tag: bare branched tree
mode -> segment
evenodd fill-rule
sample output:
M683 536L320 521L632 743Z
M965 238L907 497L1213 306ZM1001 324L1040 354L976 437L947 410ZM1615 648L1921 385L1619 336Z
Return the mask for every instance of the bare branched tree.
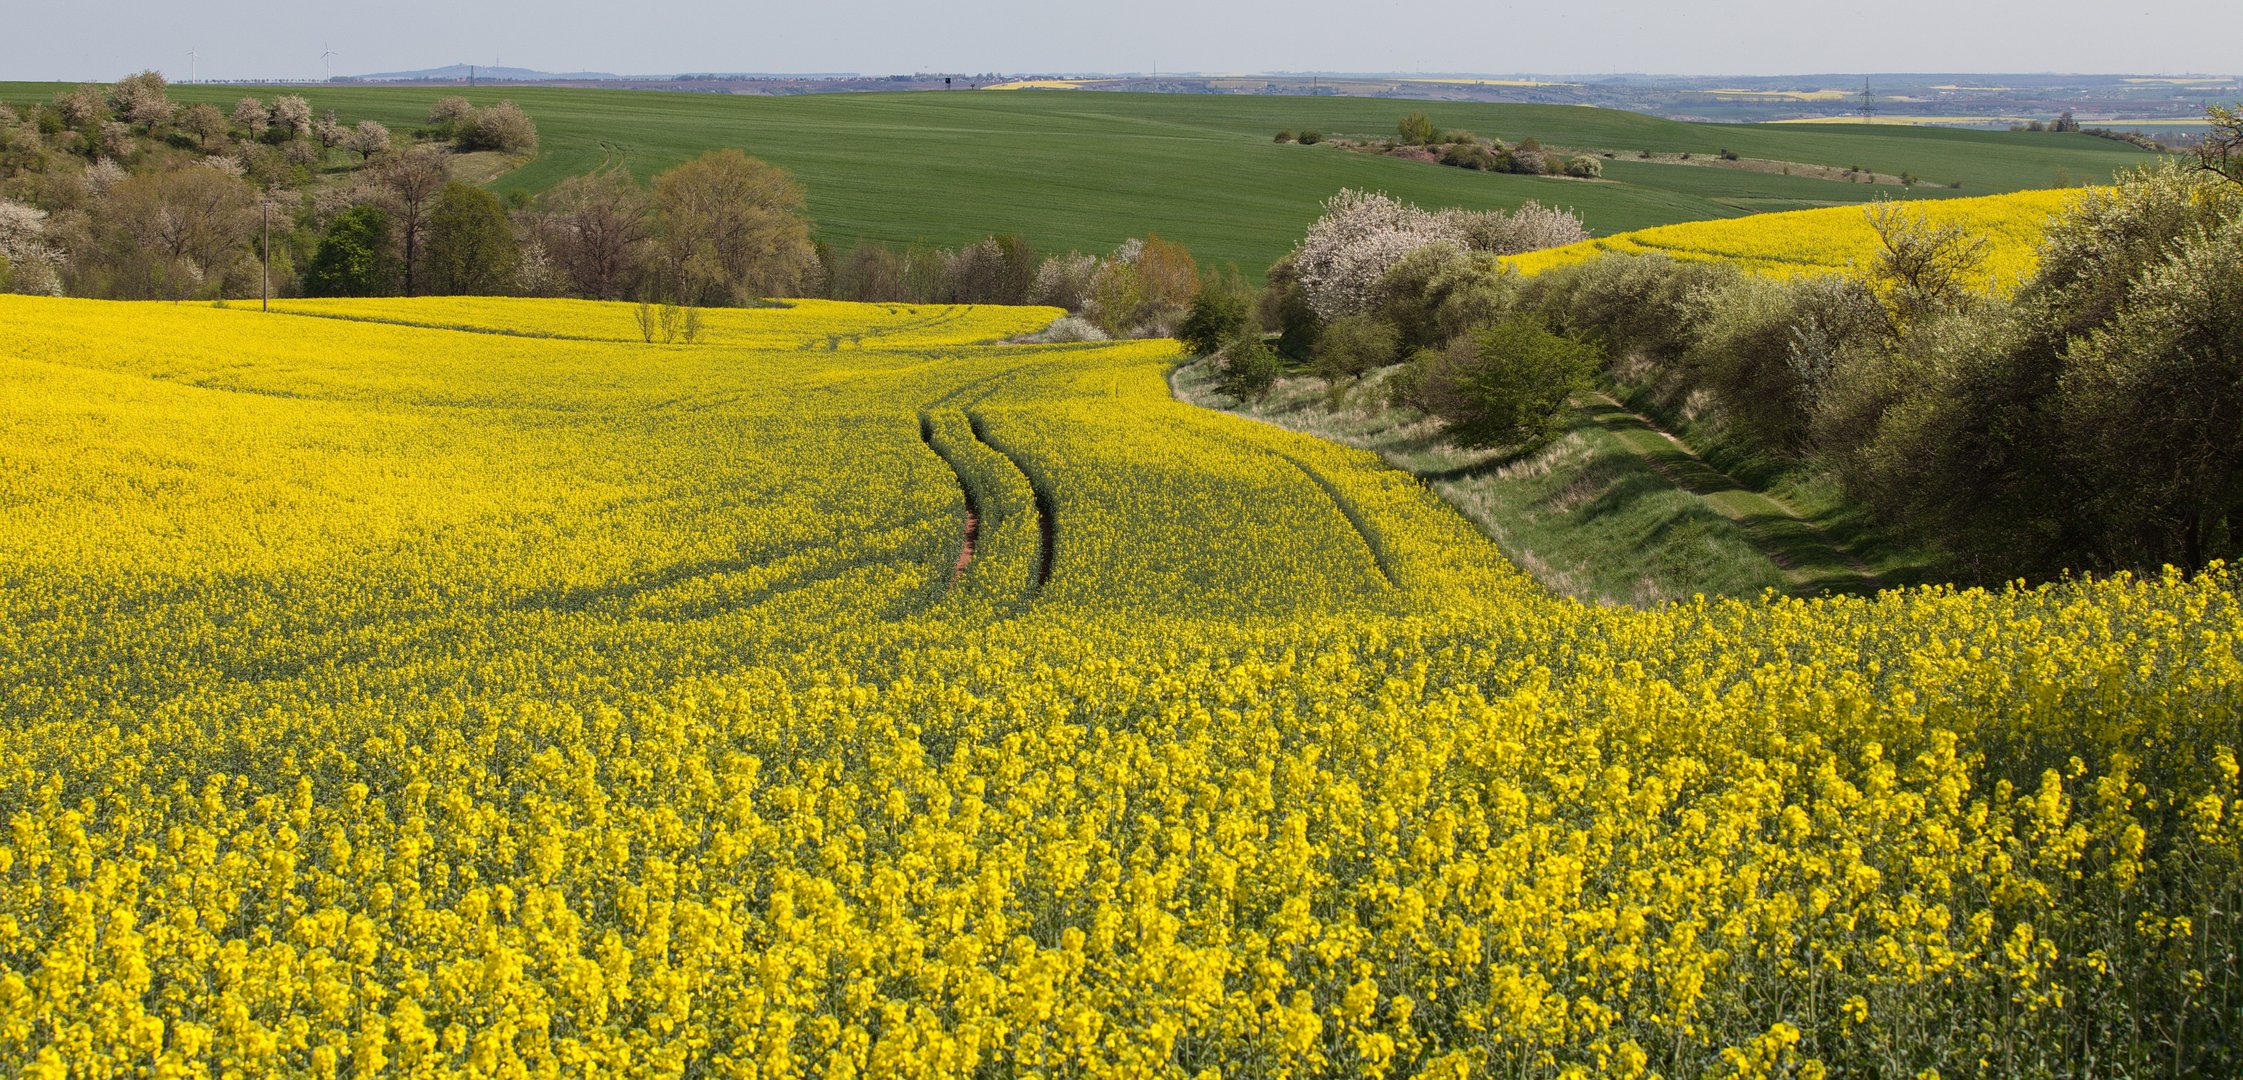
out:
M431 148L420 147L389 155L371 170L385 208L389 211L401 250L404 291L407 296L417 295L419 264L431 217L448 177L442 154Z

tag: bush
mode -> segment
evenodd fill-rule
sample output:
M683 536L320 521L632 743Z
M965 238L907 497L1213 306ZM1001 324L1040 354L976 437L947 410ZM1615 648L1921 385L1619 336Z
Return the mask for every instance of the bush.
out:
M457 96L447 96L439 99L432 105L427 116L427 123L431 131L440 138L451 139L458 137L464 128L470 125L476 111L467 99Z
M1413 111L1401 119L1397 128L1399 142L1404 145L1424 145L1433 141L1435 131L1434 126L1426 114L1421 111Z
M1279 333L1276 349L1282 357L1305 362L1313 353L1320 323L1300 283L1296 266L1289 256L1272 267L1267 277L1266 286L1257 300L1257 320L1262 328Z
M1298 143L1302 145L1313 145L1323 141L1323 134L1315 128L1301 130L1297 138Z
M1234 273L1227 278L1211 278L1200 289L1178 329L1178 338L1196 355L1210 355L1249 331L1249 292Z
M1071 314L1059 318L1042 330L1025 338L1025 342L1040 344L1093 342L1108 340L1108 335L1088 319Z
M1583 155L1573 157L1567 160L1564 166L1564 171L1567 176L1578 178L1599 178L1602 174L1602 165L1600 160L1593 156Z
M1419 249L1389 270L1379 285L1379 313L1397 329L1400 349L1406 351L1439 344L1500 320L1508 311L1518 292L1519 277L1495 255L1443 244Z
M1086 309L1100 261L1094 256L1077 251L1046 258L1038 267L1030 289L1030 301L1036 304L1059 307L1078 314Z
M1276 133L1273 141L1282 144L1294 142L1296 138L1295 131L1289 129L1283 129Z
M1240 400L1258 400L1268 394L1282 369L1282 361L1276 352L1260 341L1252 338L1237 338L1227 346L1220 359L1218 390Z
M1514 317L1462 340L1415 374L1418 396L1430 404L1448 436L1464 447L1533 449L1550 442L1562 429L1564 410L1572 396L1587 389L1603 358L1594 344L1572 340L1551 332L1529 317Z
M1639 355L1659 363L1677 362L1697 340L1700 326L1710 317L1710 298L1742 273L1727 263L1675 259L1662 255L1610 254L1546 272L1527 281L1523 302L1539 310L1556 330L1599 343L1613 355Z
M1383 194L1345 188L1324 203L1324 212L1310 227L1289 258L1300 285L1320 319L1327 321L1369 311L1376 301L1375 291L1382 275L1412 251L1432 243L1461 244L1463 237L1459 223L1450 216L1431 213Z
M488 150L514 154L533 154L539 146L539 139L534 122L512 101L502 101L488 108L473 110L456 124L455 129L459 149L467 151Z
M1440 158L1441 164L1480 171L1496 171L1500 164L1496 155L1486 147L1475 142L1451 144Z
M1364 315L1351 315L1332 320L1323 327L1316 344L1313 369L1329 386L1336 387L1344 381L1359 378L1372 370L1394 363L1398 354L1400 337L1394 325L1382 318Z
M1465 245L1472 250L1500 255L1517 254L1575 243L1588 239L1589 235L1581 219L1574 213L1543 206L1534 200L1528 200L1513 212L1450 210L1443 213L1455 226Z

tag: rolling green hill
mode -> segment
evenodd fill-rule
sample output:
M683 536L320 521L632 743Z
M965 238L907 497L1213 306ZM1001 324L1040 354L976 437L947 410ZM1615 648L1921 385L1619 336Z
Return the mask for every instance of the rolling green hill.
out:
M1232 262L1255 274L1286 250L1328 195L1345 186L1381 189L1420 204L1509 209L1528 199L1575 209L1598 235L1669 223L1869 199L1882 192L1937 197L2091 182L2148 157L2130 146L2086 136L1953 131L1887 126L1689 124L1620 111L1568 106L1452 104L1359 98L1167 95L1064 91L918 93L753 97L504 86L464 92L480 104L511 97L532 114L544 139L540 157L492 183L495 191L540 191L567 176L618 164L643 178L714 147L736 146L793 170L806 186L822 238L840 246L859 238L953 244L992 233L1020 232L1047 249L1101 250L1148 230L1188 244L1204 263ZM1316 127L1329 134L1384 135L1403 112L1423 108L1440 127L1619 154L1600 181L1484 174L1319 146L1278 145L1270 137L1280 128ZM430 103L458 87L317 86L299 89L317 108L406 130L422 122ZM1635 159L1637 152L1713 156L1724 148L1748 157L1919 175L1930 187L1912 189ZM274 95L274 87L179 86L175 99L229 104L245 94ZM0 83L0 101L43 100L60 86Z

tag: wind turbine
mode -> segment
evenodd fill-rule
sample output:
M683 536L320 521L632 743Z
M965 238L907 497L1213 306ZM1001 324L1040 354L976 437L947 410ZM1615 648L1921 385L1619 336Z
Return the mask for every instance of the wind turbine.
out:
M197 63L199 54L194 50L190 50L190 79L187 81L191 84L196 81Z
M327 42L323 38L323 51L321 58L327 79L332 80L332 75L330 58L339 54L327 46Z

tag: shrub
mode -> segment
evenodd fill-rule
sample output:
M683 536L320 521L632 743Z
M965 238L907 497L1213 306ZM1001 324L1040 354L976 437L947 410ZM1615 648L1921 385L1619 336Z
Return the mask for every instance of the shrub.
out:
M1194 354L1210 355L1249 331L1249 292L1234 273L1227 278L1212 278L1203 284L1178 329L1178 337Z
M457 96L447 96L438 99L431 107L427 115L429 129L440 138L450 139L457 138L465 127L471 124L476 112L475 108L467 99Z
M1549 442L1562 430L1563 410L1573 395L1587 389L1603 358L1597 346L1552 333L1530 317L1514 317L1462 340L1417 376L1419 395L1431 404L1446 433L1460 445L1473 448L1509 447L1532 450Z
M1336 387L1344 381L1358 378L1377 368L1392 364L1397 358L1400 340L1396 326L1382 318L1368 315L1351 315L1332 320L1322 328L1315 347L1313 370L1330 386Z
M1498 169L1499 163L1497 156L1487 148L1477 143L1452 143L1440 158L1441 164L1481 171L1494 171Z
M1388 272L1380 284L1380 314L1397 329L1400 349L1406 351L1446 342L1460 335L1500 320L1510 310L1518 294L1519 277L1495 255L1437 244L1414 252Z
M1399 142L1404 145L1424 145L1433 141L1435 130L1431 121L1423 111L1414 111L1401 118L1397 128Z
M534 153L538 149L539 140L535 124L513 101L502 101L487 108L473 110L456 124L456 138L460 149L469 151L488 150L514 154Z
M1082 316L1070 314L1059 318L1042 330L1025 338L1025 342L1039 344L1092 342L1108 340L1108 335L1095 324Z
M1323 134L1316 129L1310 128L1300 130L1296 140L1302 145L1313 145L1323 141Z
M1517 254L1580 242L1590 238L1581 220L1575 213L1543 206L1534 200L1528 200L1513 212L1452 210L1442 212L1458 231L1466 247L1478 251L1501 255Z
M1218 390L1240 400L1257 400L1267 395L1282 370L1282 361L1276 352L1260 341L1252 338L1241 338L1233 340L1224 351L1220 360Z
M1567 176L1578 178L1597 178L1602 176L1602 162L1594 156L1583 155L1573 157L1567 160L1564 166L1564 171Z
M1729 264L1695 260L1676 260L1664 255L1610 254L1546 272L1527 281L1523 301L1539 310L1556 330L1599 343L1614 355L1638 355L1662 363L1678 361L1695 341L1700 327L1710 315L1710 298L1742 272Z
M1277 351L1281 356L1305 362L1313 353L1320 323L1299 281L1298 271L1289 256L1272 267L1267 277L1266 286L1257 300L1257 320L1263 328L1278 332Z
M1281 130L1274 136L1274 142L1282 144L1295 142L1296 137L1295 132L1290 128Z
M1381 193L1344 189L1325 203L1325 212L1310 227L1289 258L1310 306L1324 322L1368 311L1375 301L1375 291L1382 274L1416 248L1439 242L1462 244L1463 236L1456 222L1447 216L1434 214Z
M1083 312L1089 300L1092 286L1099 267L1099 261L1095 256L1073 251L1048 257L1038 266L1030 291L1030 303L1060 307L1072 312Z

